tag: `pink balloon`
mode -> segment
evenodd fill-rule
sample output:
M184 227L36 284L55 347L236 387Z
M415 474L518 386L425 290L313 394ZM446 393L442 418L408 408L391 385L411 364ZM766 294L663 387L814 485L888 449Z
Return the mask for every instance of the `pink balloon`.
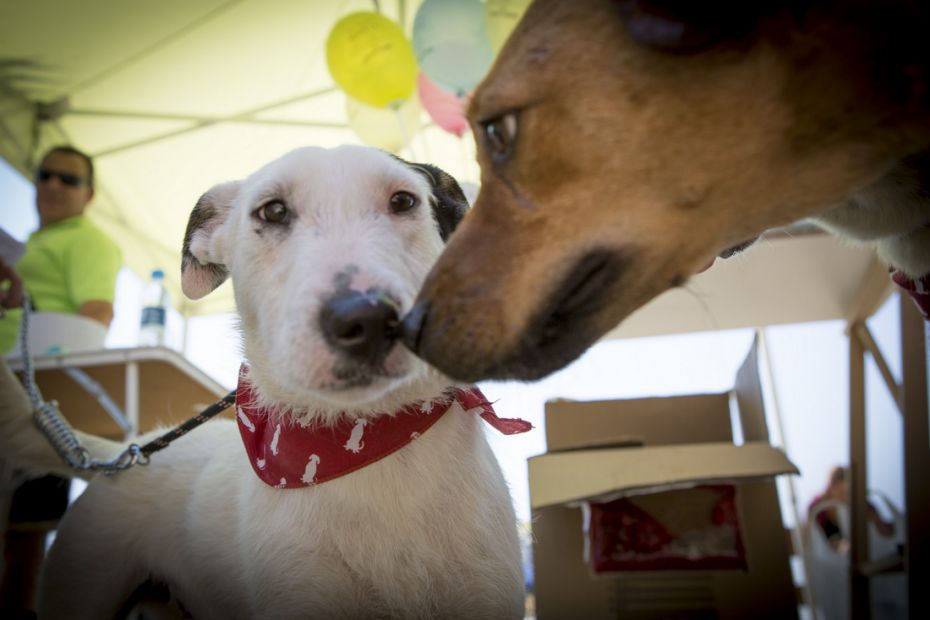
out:
M420 72L417 78L418 90L421 103L433 121L442 129L459 137L463 135L468 128L468 124L465 118L465 109L469 95L461 97L442 89L431 81L424 73Z

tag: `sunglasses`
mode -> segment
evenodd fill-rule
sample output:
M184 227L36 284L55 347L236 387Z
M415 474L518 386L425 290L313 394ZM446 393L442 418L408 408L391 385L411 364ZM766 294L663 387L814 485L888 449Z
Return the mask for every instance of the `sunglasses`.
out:
M71 187L79 187L87 184L87 180L81 176L49 170L44 168L39 168L35 176L36 182L45 182L56 176L62 184Z

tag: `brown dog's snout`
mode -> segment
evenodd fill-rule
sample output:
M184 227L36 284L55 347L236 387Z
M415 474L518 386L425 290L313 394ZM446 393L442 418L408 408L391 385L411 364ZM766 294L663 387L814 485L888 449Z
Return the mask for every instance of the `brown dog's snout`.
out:
M320 312L320 322L323 333L329 344L336 350L355 360L366 362L375 362L387 355L399 335L400 321L397 304L392 300L383 295L370 292L351 291L335 296L325 303Z
M418 352L421 334L426 321L429 307L429 303L424 300L420 300L411 309L401 322L400 327L400 333L402 341L406 347L410 349L414 354Z
M632 250L625 252L604 248L591 250L577 258L551 290L537 297L535 311L506 338L488 336L500 332L493 328L500 320L501 307L476 308L474 302L462 296L451 298L438 292L434 281L428 281L417 302L401 322L401 338L408 348L446 374L460 381L473 382L491 378L502 379L534 380L546 375L575 359L603 332L604 311L614 297L629 267ZM472 318L478 327L462 329L461 316Z
M609 300L610 286L622 272L626 263L621 254L607 250L596 250L588 253L579 259L556 288L552 298L550 299L547 318L538 322L542 331L560 330L570 318L586 316L595 312Z
M509 375L518 379L538 379L566 365L578 357L606 330L603 326L605 312L617 295L619 287L627 274L632 254L604 248L592 250L579 257L542 303L520 338L521 346L511 353Z

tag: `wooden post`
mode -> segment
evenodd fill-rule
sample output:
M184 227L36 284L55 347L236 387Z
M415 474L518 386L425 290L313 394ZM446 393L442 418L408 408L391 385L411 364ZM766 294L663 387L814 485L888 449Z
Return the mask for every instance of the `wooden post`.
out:
M852 620L868 620L871 616L869 578L863 574L862 568L868 560L868 542L866 501L867 489L865 383L864 346L859 336L858 321L849 329L849 371L850 427L849 477L850 503L850 544L849 559L850 611Z
M904 477L906 533L905 564L907 575L909 617L913 619L930 618L930 430L927 388L927 330L929 323L924 321L908 296L902 293L900 300L901 310L901 332L903 367L904 445Z

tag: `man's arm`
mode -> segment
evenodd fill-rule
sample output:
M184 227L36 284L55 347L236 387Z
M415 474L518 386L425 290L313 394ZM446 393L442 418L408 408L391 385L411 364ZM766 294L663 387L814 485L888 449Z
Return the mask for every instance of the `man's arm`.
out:
M886 522L876 508L870 503L868 505L868 518L875 526L878 531L882 536L889 537L893 536L895 532L894 522Z
M95 320L108 328L114 316L113 303L118 276L122 263L121 252L112 240L97 228L88 225L75 233L71 240L66 260L67 270L67 288L69 296L77 314Z
M90 300L82 304L78 310L78 314L93 319L108 328L113 318L113 304L109 302L101 300Z

